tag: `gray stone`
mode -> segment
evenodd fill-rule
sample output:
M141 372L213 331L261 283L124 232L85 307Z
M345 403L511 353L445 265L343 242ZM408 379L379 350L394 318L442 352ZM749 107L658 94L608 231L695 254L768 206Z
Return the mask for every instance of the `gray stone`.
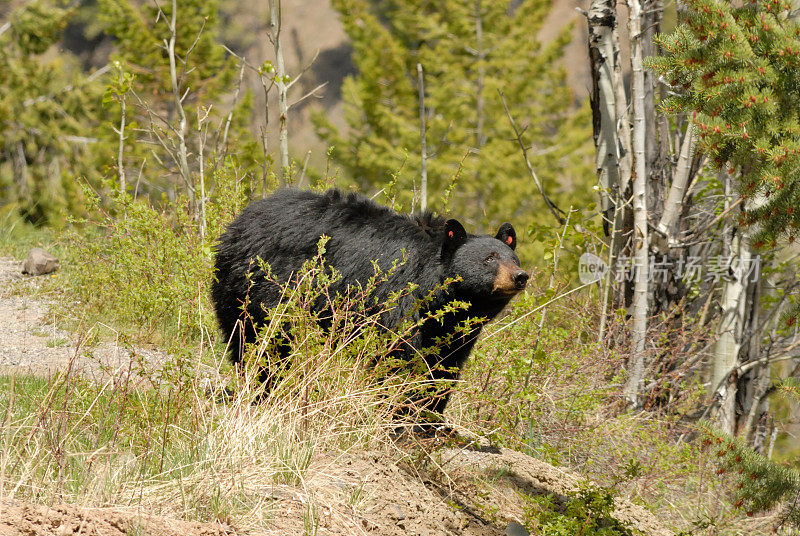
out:
M40 248L33 248L29 253L27 257L23 262L22 267L22 273L32 275L43 275L53 272L59 268L60 262L57 258Z
M515 522L510 522L507 527L505 532L506 536L529 536L529 533L526 528L522 525Z
M394 521L400 522L405 521L406 517L403 511L400 506L395 504L396 505L392 505L394 511L390 511L389 515Z

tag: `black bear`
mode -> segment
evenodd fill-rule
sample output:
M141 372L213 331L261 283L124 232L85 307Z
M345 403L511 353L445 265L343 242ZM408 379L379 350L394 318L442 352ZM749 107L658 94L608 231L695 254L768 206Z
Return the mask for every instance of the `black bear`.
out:
M318 254L318 242L323 235L329 237L323 259L324 264L334 268L341 276L329 289L331 294L346 293L351 286L366 286L375 273L374 262L387 274L387 280L376 286L370 297L383 304L391 294L411 286L416 289L403 296L381 321L387 329L395 328L408 317L418 320L456 300L469 303L469 307L457 309L438 320L423 320L405 352L436 347L435 353L425 356L432 380L445 382L437 384L438 395L417 400L425 409L441 415L449 397L448 380L456 379L485 323L493 319L526 284L529 276L522 268L515 253L516 234L512 224L503 223L495 236L468 234L458 220L436 217L428 213L411 216L400 214L359 194L346 194L334 189L323 194L283 188L265 199L251 203L230 225L217 244L212 298L221 329L233 347L231 359L236 363L242 362L243 342L254 342L256 333L255 327L266 320L265 310L278 304L281 298L280 284L288 283L305 262ZM481 320L471 322L471 329L454 335L458 326L468 318ZM270 279L262 272L255 258L263 259L271 269ZM449 334L450 340L437 346L435 341ZM449 278L457 278L448 287L442 284ZM388 270L396 261L400 261L393 270ZM400 356L410 361L412 355Z

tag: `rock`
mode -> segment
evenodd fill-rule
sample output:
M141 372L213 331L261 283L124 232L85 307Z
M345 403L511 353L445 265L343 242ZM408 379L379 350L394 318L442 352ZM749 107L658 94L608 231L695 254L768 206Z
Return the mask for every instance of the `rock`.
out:
M518 523L514 522L510 522L507 527L505 532L506 536L529 536L529 533L526 528L522 525Z
M389 512L389 517L394 520L398 522L405 521L406 517L403 511L396 503L393 507L394 510Z
M58 269L60 263L58 259L41 248L33 248L28 254L22 265L22 273L32 275L43 275L53 272Z

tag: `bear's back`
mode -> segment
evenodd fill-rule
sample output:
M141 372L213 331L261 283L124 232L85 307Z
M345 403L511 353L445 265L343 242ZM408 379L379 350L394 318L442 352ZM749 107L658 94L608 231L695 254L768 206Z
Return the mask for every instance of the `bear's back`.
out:
M345 287L356 284L365 285L375 274L374 261L384 273L395 265L387 289L410 283L420 286L423 292L438 285L442 277L439 242L443 221L428 214L413 217L400 214L359 194L329 190L323 194L293 189L281 189L265 199L251 203L235 220L221 238L217 250L217 265L218 277L232 276L238 288L246 285L246 272L253 269L252 260L259 257L269 264L275 277L280 281L286 281L300 269L305 261L317 255L321 236L330 238L325 246L324 262L338 271L342 277L335 287Z

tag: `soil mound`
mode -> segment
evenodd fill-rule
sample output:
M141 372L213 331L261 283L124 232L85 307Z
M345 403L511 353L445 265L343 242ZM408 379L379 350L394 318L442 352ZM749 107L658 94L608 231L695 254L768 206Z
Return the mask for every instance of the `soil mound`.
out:
M466 438L422 441L413 438L395 445L397 452L377 451L316 452L300 483L294 485L271 483L250 490L269 508L269 520L229 520L242 526L186 521L166 516L179 515L166 507L162 516L145 515L130 507L105 508L71 505L46 506L14 500L0 500L0 536L205 536L277 534L357 535L396 536L414 535L483 536L525 535L525 497L551 493L558 503L587 483L578 475L526 455ZM98 361L113 365L112 357L125 363L127 355L110 345L95 349L95 358L86 360L74 339L75 334L57 328L48 312L48 303L42 296L12 292L13 285L37 285L36 278L22 279L18 261L0 258L0 325L9 328L0 331L0 372L7 374L54 370L80 364L90 371ZM622 498L616 499L614 517L647 536L673 536L649 511Z
M223 525L181 521L101 509L80 508L68 505L49 507L12 501L0 501L0 536L135 536L145 535L152 536L225 536L237 534L231 529Z

